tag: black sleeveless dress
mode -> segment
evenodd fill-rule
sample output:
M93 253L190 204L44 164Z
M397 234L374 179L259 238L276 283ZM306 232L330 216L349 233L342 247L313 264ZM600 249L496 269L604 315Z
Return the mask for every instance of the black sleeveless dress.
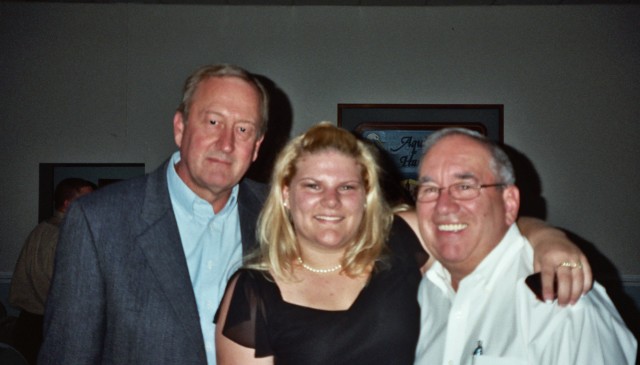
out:
M396 219L388 245L389 249L384 263L377 264L368 284L362 290L350 308L342 311L330 311L305 307L285 302L279 289L268 273L253 270L241 269L235 274L238 278L223 331L228 338L246 347L254 348L256 357L274 356L276 364L321 365L391 364L396 365L413 364L415 351L420 329L420 310L417 300L417 290L421 277L419 268L425 257L425 253L410 228L400 219Z

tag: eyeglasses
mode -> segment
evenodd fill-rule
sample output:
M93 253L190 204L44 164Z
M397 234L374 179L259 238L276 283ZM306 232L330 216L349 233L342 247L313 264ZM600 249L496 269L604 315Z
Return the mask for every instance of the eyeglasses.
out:
M477 198L480 194L480 190L484 188L495 187L503 187L507 185L503 183L489 184L475 184L462 182L460 183L453 184L447 187L440 187L434 184L423 184L418 186L416 192L416 201L424 203L436 201L439 197L442 191L446 189L451 198L457 200L469 200Z

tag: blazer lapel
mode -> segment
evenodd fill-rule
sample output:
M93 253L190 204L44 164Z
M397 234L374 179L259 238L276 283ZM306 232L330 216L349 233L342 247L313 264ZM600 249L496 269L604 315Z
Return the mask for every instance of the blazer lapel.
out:
M149 224L146 228L138 237L138 243L144 254L149 265L177 316L181 320L187 336L192 337L193 344L200 343L199 347L204 355L204 344L196 302L176 221L170 201L166 177L167 162L163 167L158 169L149 176L142 211L142 218Z

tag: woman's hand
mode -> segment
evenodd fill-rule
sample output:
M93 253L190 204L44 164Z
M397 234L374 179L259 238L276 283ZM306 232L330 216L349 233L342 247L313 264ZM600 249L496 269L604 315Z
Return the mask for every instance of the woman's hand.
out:
M529 240L534 250L534 272L541 272L543 299L552 301L554 297L554 282L557 278L557 297L559 305L575 304L583 294L585 294L591 289L593 282L592 272L588 260L581 250L559 229L548 226L544 221L529 217L521 217L517 223L521 231Z

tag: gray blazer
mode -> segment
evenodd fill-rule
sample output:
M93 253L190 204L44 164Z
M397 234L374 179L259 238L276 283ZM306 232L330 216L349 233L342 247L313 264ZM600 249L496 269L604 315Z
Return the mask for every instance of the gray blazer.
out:
M173 209L170 201L166 177L167 161L163 166L146 176L111 185L77 200L68 212L62 226L56 256L54 276L45 312L44 329L44 340L39 357L39 364L207 364L196 303ZM246 179L240 185L238 201L244 253L255 244L255 230L257 217L267 194L266 186Z

